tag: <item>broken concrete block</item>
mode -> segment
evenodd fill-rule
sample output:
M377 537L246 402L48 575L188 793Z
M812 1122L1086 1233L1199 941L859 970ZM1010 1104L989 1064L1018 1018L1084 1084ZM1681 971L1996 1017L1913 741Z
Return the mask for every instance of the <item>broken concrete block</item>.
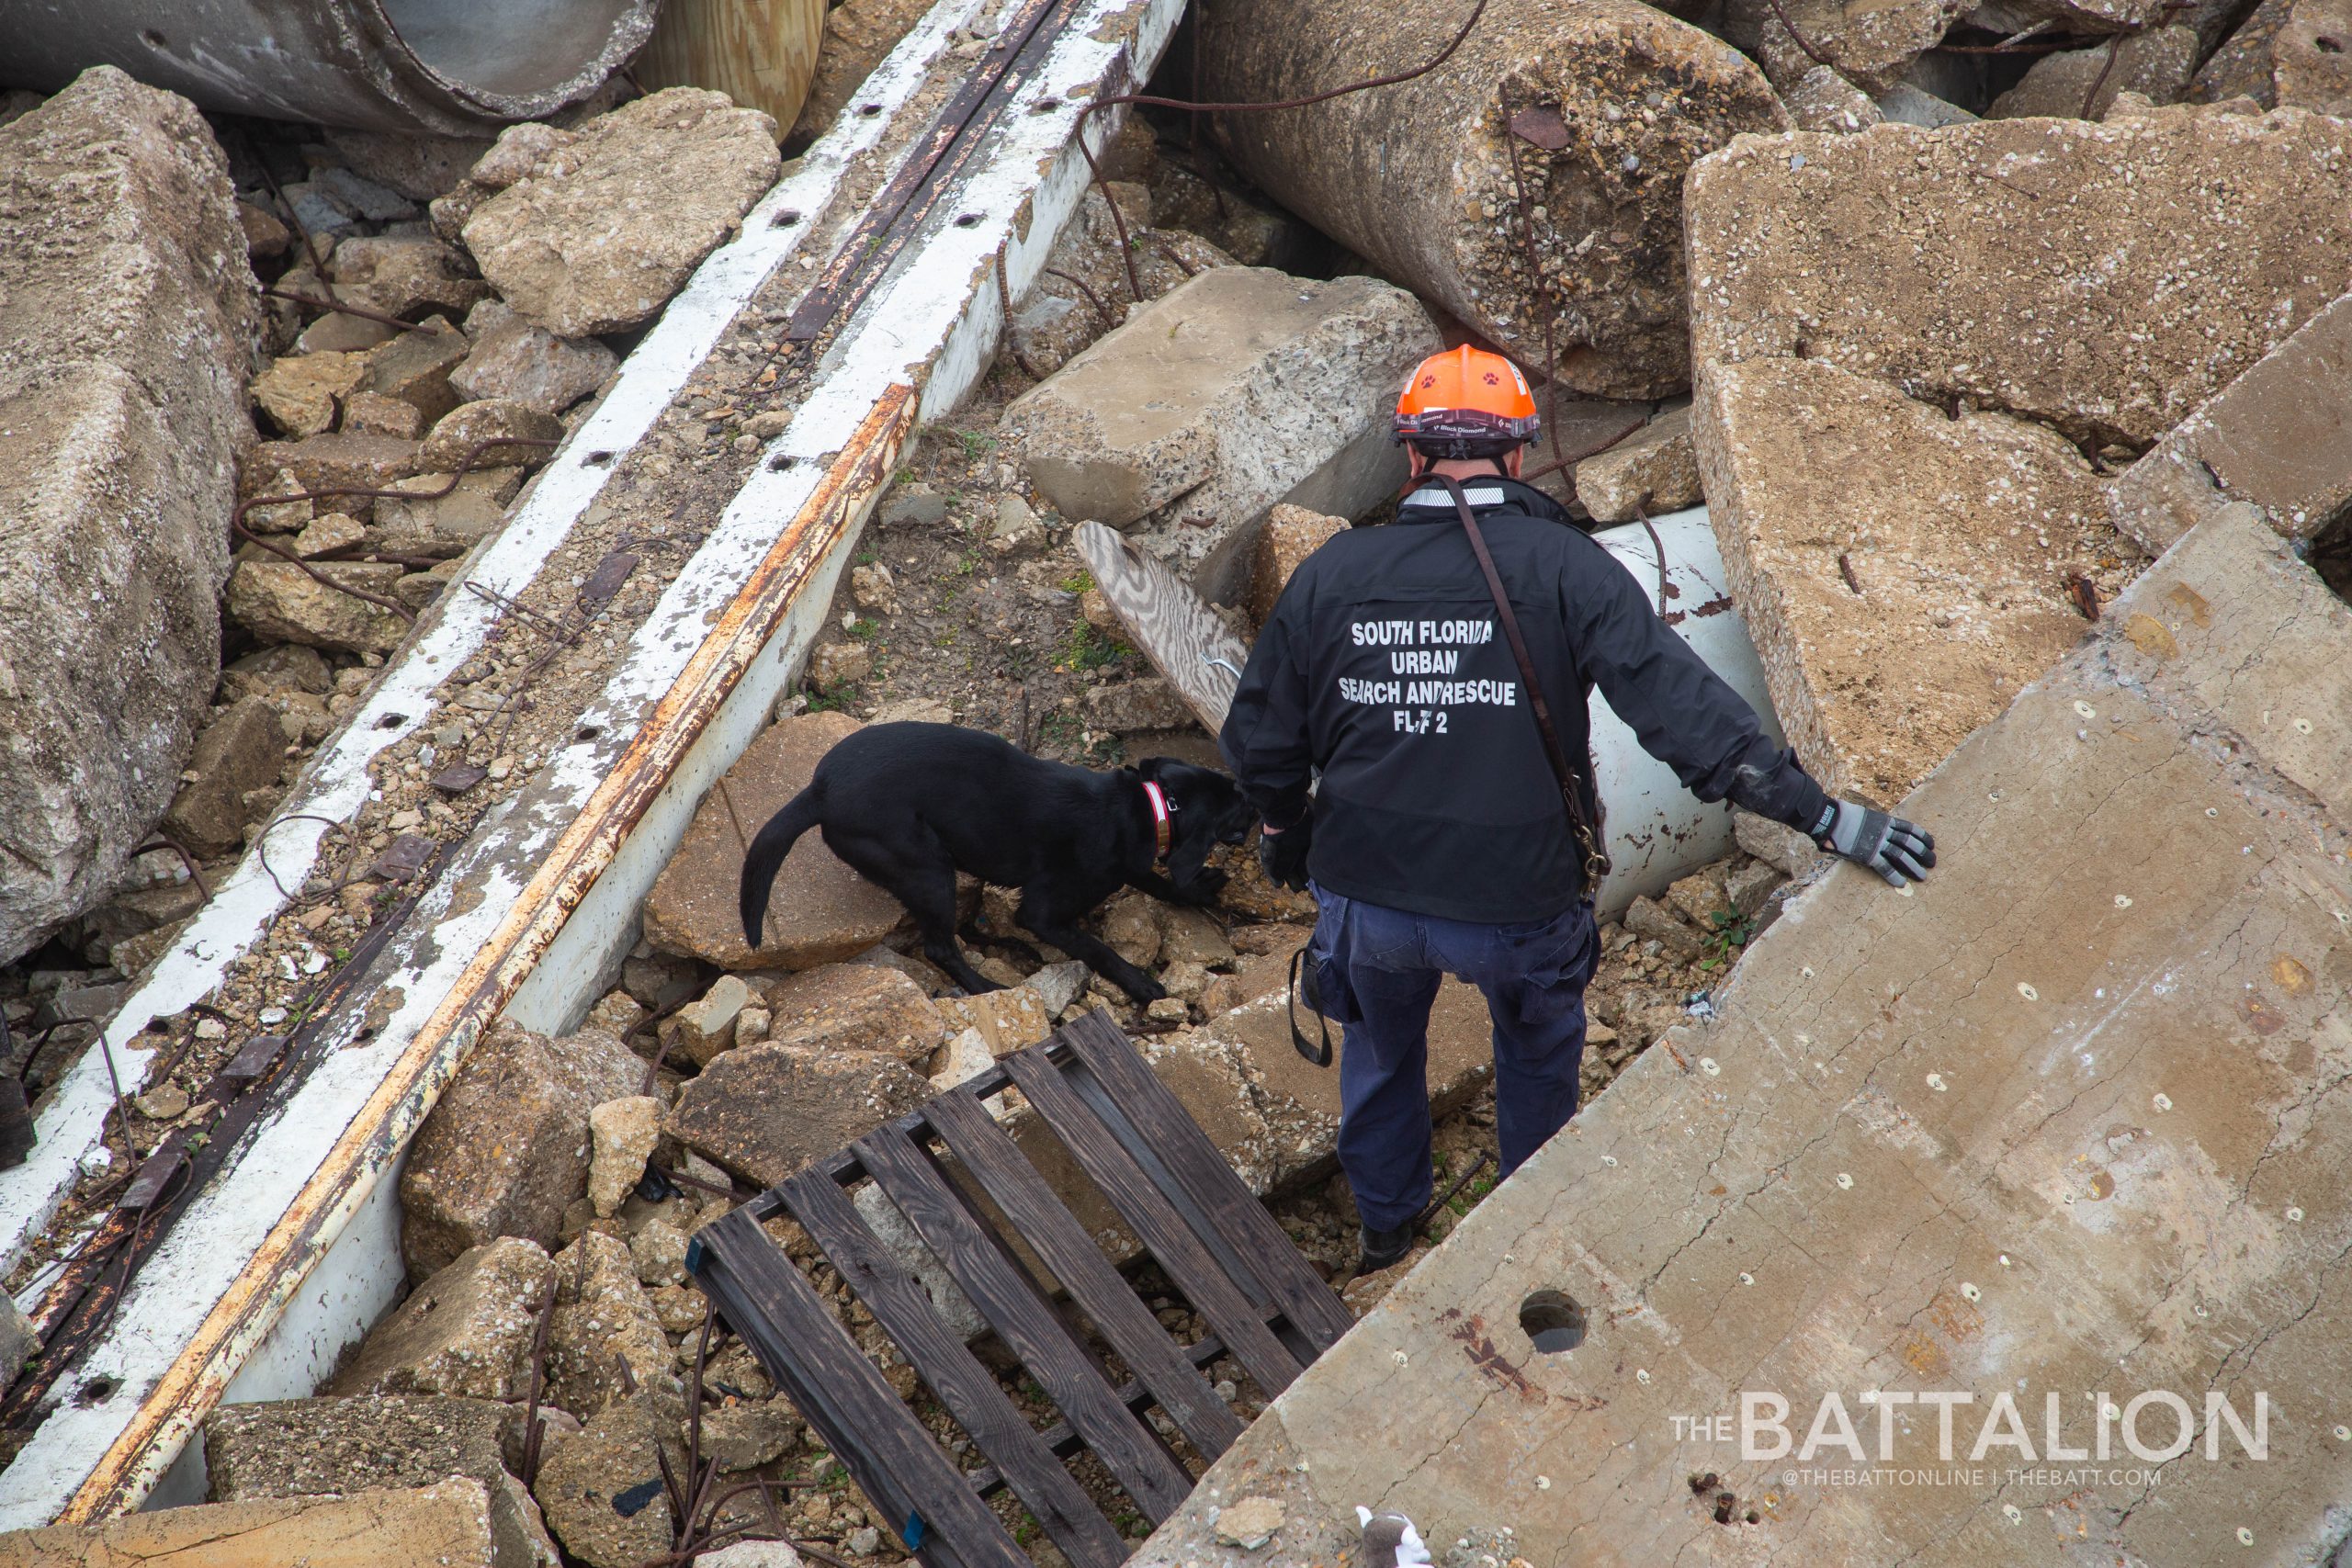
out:
M402 332L371 354L364 389L411 403L427 422L438 421L461 401L450 382L451 374L471 351L467 336L444 318L432 318L421 329Z
M906 916L895 898L840 863L813 830L798 840L777 877L762 944L755 952L744 944L737 896L746 845L737 833L752 834L807 784L823 754L859 725L846 715L827 711L782 720L763 733L700 806L679 848L651 890L644 913L646 939L663 951L698 957L729 970L803 969L853 958L897 931Z
M595 338L559 338L496 299L485 299L467 317L467 329L474 345L465 360L449 374L452 389L469 400L503 400L520 402L542 413L556 415L595 390L617 369L617 357Z
M343 1394L426 1393L504 1401L526 1397L529 1353L543 1303L554 1277L554 1266L539 1246L520 1238L503 1237L468 1251L423 1283L369 1334L351 1360L329 1383L325 1392Z
M1337 1070L1317 1068L1297 1055L1290 1037L1286 959L1272 961L1272 985L1193 1034L1221 1043L1235 1053L1268 1134L1270 1190L1321 1179L1333 1168L1340 1106ZM1484 998L1476 988L1447 976L1432 1007L1428 1035L1427 1078L1433 1115L1444 1116L1475 1098L1492 1075L1492 1024ZM1300 1010L1300 1025L1315 1039L1315 1021ZM1331 1026L1334 1049L1340 1044L1340 1027Z
M422 235L347 238L337 245L331 265L338 299L362 304L386 314L413 319L436 310L460 318L491 293L488 285L470 274L463 256L436 238Z
M245 827L255 818L244 802L249 793L276 784L285 762L287 735L274 705L255 695L221 710L198 739L184 773L195 775L184 784L163 818L162 829L200 859L211 860L242 849Z
M2298 107L2341 118L2352 112L2352 65L2343 46L2352 35L2352 6L2344 0L2265 0L2198 71L2189 96L2199 102L2217 103L2238 97L2250 98L2262 108Z
M1622 919L1626 930L1641 939L1657 941L1668 954L1678 962L1688 962L1700 957L1704 949L1698 933L1670 908L1645 896L1636 896Z
M892 1055L863 1051L824 1052L794 1045L765 1044L727 1052L684 1087L668 1118L667 1130L685 1145L761 1188L772 1186L818 1158L922 1103L932 1093L929 1084Z
M2169 107L2099 123L2070 120L1984 121L1930 134L1755 137L1700 162L1688 183L1693 356L1704 367L1766 357L1796 357L1891 383L1933 407L2007 411L2085 440L2151 443L2258 359L2352 283L2352 134L2342 122L2292 113L2257 118ZM2021 234L2031 234L2033 265L2020 265Z
M328 513L318 516L295 536L289 547L297 556L306 560L364 543L367 536L366 528L347 513Z
M664 1484L655 1415L645 1399L621 1399L609 1405L544 1460L534 1490L548 1524L567 1552L591 1568L633 1568L671 1552L673 1520Z
M916 1067L927 1060L949 1029L941 1010L912 978L895 969L861 964L827 964L779 980L768 987L769 1043L827 1051L877 1052Z
M1985 111L1987 120L2044 116L2101 119L2123 92L2138 93L2159 106L2176 103L2186 95L2200 57L2199 40L2195 28L2177 24L2128 36L2115 45L2059 51L2034 62L2022 80L1994 101Z
M490 399L460 404L440 418L415 453L415 465L425 471L455 472L470 453L477 464L532 466L543 462L552 450L549 445L521 445L516 443L551 444L562 439L562 423L526 403L511 400Z
M1152 193L1140 186L1114 180L1088 191L1078 210L1058 237L1039 277L1007 325L1007 344L1023 369L1042 378L1053 373L1117 324L1139 288L1142 300L1155 299L1204 270L1236 265L1237 258L1196 231L1163 217L1155 228ZM1129 243L1123 247L1112 215L1114 202ZM1127 266L1130 259L1136 268L1131 285ZM1228 210L1238 214L1239 203L1228 201Z
M650 1287L683 1284L686 1279L685 1256L688 1245L687 1233L663 1220L650 1220L630 1237L628 1250L640 1283Z
M364 177L415 202L428 201L453 187L492 145L485 138L363 130L332 127L325 130L326 141L346 167Z
M2342 1070L2345 875L2335 849L2352 822L2352 614L2257 520L2224 513L2189 534L2117 601L2095 628L2096 639L2032 685L1905 804L1966 852L1948 855L1916 899L1848 869L1804 892L1745 959L1702 1042L1650 1053L1482 1203L1388 1298L1282 1394L1133 1562L1140 1568L1211 1561L1196 1545L1218 1500L1263 1489L1272 1480L1329 1518L1350 1497L1435 1521L1509 1516L1511 1550L1534 1562L1570 1562L1592 1540L1626 1562L1744 1551L1762 1537L1715 1524L1692 1476L1723 1466L1725 1489L1786 1501L1780 1466L1722 1463L1730 1449L1669 1416L1746 1387L1785 1400L1792 1446L1815 1415L1889 1379L1983 1392L1960 1407L1953 1451L2031 1430L2036 1450L2096 1441L2092 1402L2071 1391L2167 1391L2215 1433L2217 1461L2186 1454L2152 1515L2143 1480L2107 1471L2069 1488L2060 1517L2097 1519L2098 1553L2117 1561L2195 1563L2245 1554L2239 1530L2276 1542L2335 1541L2345 1452L2328 1424L2284 1438L2278 1394L2265 1459L2251 1440L2261 1391L2294 1386L2346 1343L2352 1307L2333 1288L2344 1243L2327 1220L2352 1125L2310 1111ZM1795 1510L1760 1526L1787 1562L1953 1563L2060 1560L2000 1512L2015 1483L1998 1469L1953 1473L1953 1484L1840 1489L1833 1505ZM1518 1345L1526 1314L1590 1313L1587 1348L1572 1354L1504 1353L1526 1386L1464 1368L1453 1379L1399 1369L1458 1365L1464 1328ZM1423 1435L1459 1423L1465 1385L1539 1413L1549 1442L1623 1460L1529 1484L1523 1425L1475 1421L1435 1446ZM1898 1425L1885 1463L1936 1465L1933 1421ZM2203 1330L2158 1355L2133 1347L2140 1326L2180 1314ZM2216 1255L2214 1235L2261 1235L2259 1250ZM1618 1314L1628 1281L1647 1281L1639 1313ZM1382 1417L1367 1423L1363 1390L1384 1389ZM2043 1391L2070 1390L2045 1427ZM2007 1410L1987 1408L1994 1391L2020 1391ZM2197 1416L2206 1390L2230 1413ZM1875 1422L1855 1422L1876 1463Z
M1783 100L1797 130L1850 134L1881 123L1884 117L1871 96L1827 65L1814 65L1782 93Z
M519 466L478 467L461 476L424 473L396 482L390 489L416 493L417 500L378 498L373 536L384 551L446 558L461 555L503 526L506 506L519 487L522 469Z
M1286 1521L1282 1503L1266 1495L1250 1495L1221 1507L1216 1527L1216 1538L1219 1544L1251 1552L1267 1545Z
M526 1540L497 1529L490 1491L477 1479L454 1477L417 1489L371 1489L343 1496L293 1497L213 1504L127 1514L95 1524L69 1524L0 1534L0 1564L7 1568L254 1568L261 1564L301 1564L305 1568L386 1568L390 1564L435 1564L437 1568L538 1568Z
M1777 10L1770 0L1728 0L1721 24L1722 35L1754 57L1773 85L1786 93L1803 86L1814 70L1828 69L1871 96L1885 93L1898 84L1921 55L1939 43L1966 6L1966 0L1899 0L1896 4L1849 8L1830 0L1784 0Z
M1654 517L1696 504L1703 499L1695 453L1690 435L1690 412L1687 406L1666 411L1624 441L1577 463L1574 468L1577 498L1596 522L1610 524L1632 522L1642 513Z
M1037 993L1047 1019L1057 1019L1087 988L1091 973L1080 960L1068 960L1061 963L1046 965L1025 978L1023 986Z
M934 1090L944 1090L978 1077L994 1065L995 1057L980 1031L976 1027L967 1027L952 1035L936 1052L928 1077Z
M503 1475L508 1452L519 1438L519 1410L490 1400L415 1395L370 1395L223 1404L207 1417L202 1427L205 1472L213 1502L356 1492L371 1487L418 1487L458 1474L492 1485Z
M1206 910L1193 907L1152 902L1151 911L1161 934L1156 959L1162 964L1193 964L1206 967L1218 967L1231 964L1237 955L1219 921Z
M668 1339L640 1282L628 1244L593 1229L582 1234L555 1258L556 1303L548 1337L546 1399L588 1422L628 1393L629 1379L649 1397L673 1396L677 1390Z
M1124 957L1139 967L1149 968L1158 961L1160 945L1160 928L1152 900L1137 889L1124 889L1099 909L1093 919L1100 936Z
M254 378L249 391L254 404L284 436L298 440L325 433L335 425L341 400L358 389L368 371L365 354L319 353L278 358Z
M1402 479L1402 457L1386 440L1396 386L1440 342L1424 309L1406 292L1364 276L1317 283L1262 269L1233 267L1208 271L1133 313L1127 321L1011 405L1006 417L1036 490L1068 519L1099 521L1139 535L1213 599L1230 600L1242 592L1256 526L1273 504L1285 501L1352 516L1379 500Z
M862 640L824 644L812 650L808 671L808 685L820 694L833 694L866 679L873 668L873 649Z
M702 1451L725 1473L738 1473L772 1462L798 1445L804 1428L785 1402L730 1399L715 1407L707 1406L702 1418ZM696 1561L705 1568L717 1563L722 1568L729 1562L756 1564L768 1559L734 1557L735 1547L715 1553L704 1553ZM741 1546L791 1550L783 1542L744 1542Z
M1045 995L1024 984L971 997L944 998L935 1005L951 1030L977 1029L991 1055L1001 1055L1044 1040L1051 1033L1057 1010L1048 1010Z
M1732 903L1723 876L1712 866L1676 880L1668 888L1665 902L1702 934L1716 931L1720 917L1729 914Z
M1883 384L1815 360L1764 359L1711 367L1702 377L1694 427L1728 583L1754 639L1782 728L1823 788L1889 807L2081 639L2090 628L2070 596L2068 582L2121 558L2099 480L2073 446L2044 426L1990 413L1952 418Z
M1253 558L1246 607L1252 619L1261 626L1270 620L1280 593L1300 564L1324 544L1350 525L1348 518L1318 513L1301 507L1285 504L1273 507L1259 537Z
M1744 132L1779 130L1789 122L1762 71L1730 44L1647 6L1619 0L1564 6L1554 0L1497 0L1443 66L1394 86L1278 114L1234 116L1216 122L1221 148L1266 193L1527 365L1541 364L1549 311L1563 387L1583 395L1645 399L1679 393L1690 379L1682 247L1682 179L1692 160ZM1201 92L1218 102L1265 102L1329 89L1330 60L1346 58L1353 79L1426 66L1460 26L1439 13L1363 0L1263 0L1203 16ZM1540 278L1530 271L1529 250L1544 258Z
M1190 728L1199 721L1184 700L1165 678L1154 675L1086 688L1082 700L1088 728L1115 734Z
M477 1043L413 1138L400 1179L402 1250L413 1279L431 1273L465 1251L500 1236L522 1236L544 1247L555 1242L565 1205L582 1194L591 1164L590 1112L601 1103L637 1094L644 1066L617 1038L593 1029L556 1040L510 1026L500 1026Z
M526 122L505 127L472 166L466 178L487 193L504 189L523 178L580 139L575 131L545 123Z
M105 900L171 799L220 666L219 592L229 570L228 531L240 452L252 443L244 389L260 315L224 159L206 124L187 101L98 66L0 130L0 515L7 518L0 561L0 960L24 953L60 923Z
M2255 505L2273 529L2290 540L2309 539L2339 519L2352 504L2352 296L2335 300L2183 421L2116 480L2111 494L2116 526L2152 554L2161 553L2197 523L2233 501Z
M734 1043L734 1026L738 1016L750 1000L750 989L740 976L723 975L707 991L663 1021L662 1032L676 1051L700 1067Z
M574 338L637 327L658 313L699 263L732 234L743 214L775 179L779 167L775 122L759 111L738 108L722 94L682 86L659 91L589 121L572 141L478 207L464 222L464 241L485 277L507 304L559 336Z
M309 568L274 557L241 561L228 581L227 609L236 621L259 637L345 652L387 654L398 647L408 624L388 608L342 591L346 586L386 600L407 570L397 565L355 561L322 562Z
M599 1104L589 1114L591 1150L587 1194L598 1218L614 1215L640 1181L659 1139L662 1101L650 1095L634 1095Z
M1747 862L1730 873L1724 880L1724 891L1734 914L1743 919L1751 919L1759 913L1772 892L1784 884L1789 878L1776 867L1760 860Z
M312 491L384 489L413 473L417 443L387 436L333 432L293 442L266 443L254 448L244 468L247 496L286 493L271 481L277 476L290 472L300 490ZM343 512L364 522L372 516L373 498L363 495L322 496L328 510ZM370 364L370 389L384 355L380 353Z
M988 1322L953 1277L944 1261L924 1243L900 1208L874 1182L863 1184L854 1195L853 1204L882 1247L918 1282L943 1324L960 1339L968 1341L989 1331Z
M1736 807L1733 819L1737 848L1791 878L1803 880L1827 864L1830 859L1804 832Z

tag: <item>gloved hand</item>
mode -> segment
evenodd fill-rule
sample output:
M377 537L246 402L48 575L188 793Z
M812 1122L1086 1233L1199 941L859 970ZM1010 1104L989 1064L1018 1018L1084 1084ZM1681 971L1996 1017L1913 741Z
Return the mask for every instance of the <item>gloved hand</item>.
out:
M1311 813L1286 829L1276 829L1268 825L1261 826L1258 852L1268 880L1295 891L1305 891L1307 878L1306 867L1313 819Z
M1850 800L1832 799L1811 832L1819 848L1878 873L1890 886L1901 887L1907 882L1920 882L1936 863L1932 837L1915 824Z

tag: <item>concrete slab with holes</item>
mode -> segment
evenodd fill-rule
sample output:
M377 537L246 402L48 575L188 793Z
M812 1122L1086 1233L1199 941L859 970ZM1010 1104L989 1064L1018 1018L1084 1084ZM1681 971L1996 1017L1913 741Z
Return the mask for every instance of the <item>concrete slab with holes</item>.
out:
M2352 1066L2352 614L2248 507L2233 507L2188 533L2103 618L2094 637L1963 745L1905 804L1939 838L1939 873L1908 897L1850 868L1818 882L1747 954L1714 1022L1654 1047L1274 1404L1135 1561L1152 1565L1239 1560L1215 1541L1213 1511L1258 1492L1283 1502L1287 1523L1255 1562L1333 1562L1355 1541L1354 1505L1407 1512L1441 1556L1468 1538L1538 1563L2312 1563L2341 1544L2352 1493L2352 1301L2339 1277L2352 1247L2352 1128L2339 1106Z

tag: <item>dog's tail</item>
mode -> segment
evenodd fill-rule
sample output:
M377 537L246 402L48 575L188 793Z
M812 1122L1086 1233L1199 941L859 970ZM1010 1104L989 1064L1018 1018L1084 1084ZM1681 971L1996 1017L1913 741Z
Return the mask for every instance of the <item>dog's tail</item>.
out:
M740 911L746 941L755 952L762 944L764 920L775 877L797 840L821 818L815 784L797 795L757 832L748 847L740 886Z

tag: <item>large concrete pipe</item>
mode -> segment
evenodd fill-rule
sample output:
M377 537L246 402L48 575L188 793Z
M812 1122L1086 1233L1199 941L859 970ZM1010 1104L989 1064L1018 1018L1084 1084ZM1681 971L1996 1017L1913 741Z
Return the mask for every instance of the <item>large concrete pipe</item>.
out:
M1603 919L1621 914L1637 894L1660 895L1673 880L1733 852L1731 808L1725 804L1704 805L1684 789L1670 766L1651 757L1596 689L1589 702L1591 750L1597 785L1605 809L1605 837L1614 867L1602 885L1596 905ZM1662 612L1678 633L1758 714L1776 744L1783 739L1766 688L1763 668L1733 601L1707 512L1702 506L1654 520L1657 541L1638 524L1610 529L1594 536L1651 596L1662 600Z
M659 0L0 0L0 85L54 90L94 64L113 64L140 81L179 92L206 108L366 129L478 136L507 121L542 117L589 94L646 41Z
M1786 130L1786 114L1758 67L1726 43L1636 0L1490 0L1466 41L1441 68L1406 83L1345 96L1310 107L1218 116L1217 137L1238 167L1273 197L1532 366L1544 361L1544 312L1552 315L1562 386L1593 396L1649 399L1689 385L1680 191L1688 165L1740 132ZM1471 0L1408 6L1391 0L1201 0L1198 43L1203 96L1216 102L1261 102L1296 97L1414 67L1437 55L1468 16Z

